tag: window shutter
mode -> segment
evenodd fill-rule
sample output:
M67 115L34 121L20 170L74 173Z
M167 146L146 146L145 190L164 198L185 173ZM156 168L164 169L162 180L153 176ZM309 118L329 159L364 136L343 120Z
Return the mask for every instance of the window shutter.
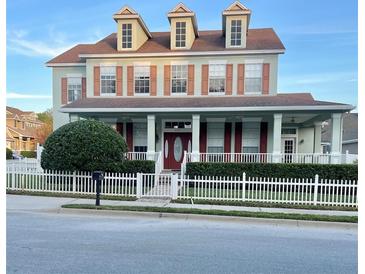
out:
M237 94L240 95L244 95L244 90L245 70L245 65L243 64L238 64L238 75L237 80L238 78L237 87Z
M134 92L133 93L134 82L133 84L134 76L134 67L132 66L128 66L127 69L127 96L133 96Z
M207 143L207 122L201 122L200 125L200 153L206 153Z
M189 64L188 67L188 89L187 94L190 95L194 95L194 66L193 64Z
M129 122L130 123L126 123L126 140L129 152L133 152L134 151L133 146L133 123Z
M61 78L61 103L63 104L67 104L68 99L67 98L67 78L63 77L65 78Z
M262 93L266 95L267 94L269 94L269 80L270 68L270 64L266 63L264 64L263 65L262 85Z
M232 80L233 68L233 64L227 64L226 67L226 92L225 90L226 95L232 95Z
M169 65L164 65L164 96L170 96L170 84L171 70L171 66Z
M99 66L95 66L94 69L94 96L100 96L100 68Z
M260 131L260 153L267 153L267 143L268 127L268 123L266 122L261 122Z
M236 122L235 125L235 153L241 153L242 151L242 122Z
M157 67L156 65L152 65L151 67L150 65L150 95L152 96L156 96L157 94Z
M86 77L82 77L82 98L86 98Z
M231 153L231 129L232 127L231 123L225 123L224 140L224 153Z
M117 66L116 69L116 96L121 96L123 95L122 88L122 81L123 75L122 77L123 70L122 66Z
M201 79L202 77L201 88L201 95L208 95L208 87L209 69L209 65L205 64L202 65Z

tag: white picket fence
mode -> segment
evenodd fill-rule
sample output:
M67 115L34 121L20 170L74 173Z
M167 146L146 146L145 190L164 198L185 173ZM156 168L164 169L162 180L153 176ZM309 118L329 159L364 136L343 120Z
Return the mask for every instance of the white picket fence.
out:
M6 164L7 170L10 169L15 169L20 170L31 171L42 170L40 163L37 159L25 158L26 159L16 160L6 160Z
M240 177L197 177L191 178L174 174L131 174L105 173L104 179L101 186L101 194L108 195L132 197L154 197L178 199L212 200L229 201L241 201L296 204L358 207L357 180L333 180L321 179L316 175L314 179L254 178L246 177L245 173ZM6 179L6 188L10 190L38 192L72 193L77 194L95 194L96 186L90 172L45 171L36 169L7 168Z

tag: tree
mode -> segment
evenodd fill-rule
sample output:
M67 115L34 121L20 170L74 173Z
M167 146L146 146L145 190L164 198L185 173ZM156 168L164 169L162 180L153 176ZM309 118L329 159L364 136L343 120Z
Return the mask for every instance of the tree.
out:
M12 159L13 155L12 157L12 150L8 148L6 148L6 159L9 160L7 159Z
M127 146L124 138L111 127L102 122L90 120L83 120L70 123L63 126L52 133L45 142L44 149L41 156L41 166L45 169L74 171L77 170L81 171L106 170L110 170L110 166L121 164L125 159L125 154L127 151Z
M45 142L49 135L52 133L53 129L53 122L52 109L49 109L45 111L37 114L39 120L43 122L43 125L35 131L35 137L40 144L44 145Z

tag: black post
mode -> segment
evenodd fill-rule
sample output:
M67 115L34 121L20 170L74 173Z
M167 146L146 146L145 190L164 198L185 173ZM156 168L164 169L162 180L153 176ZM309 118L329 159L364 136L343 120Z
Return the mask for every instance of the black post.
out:
M101 183L104 178L104 173L101 171L94 171L92 174L92 178L95 182L96 180L96 201L95 205L98 206L100 206L100 197L101 187Z

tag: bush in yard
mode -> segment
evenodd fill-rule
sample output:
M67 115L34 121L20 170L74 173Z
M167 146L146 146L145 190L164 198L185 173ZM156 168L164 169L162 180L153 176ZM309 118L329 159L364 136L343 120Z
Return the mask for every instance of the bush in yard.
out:
M197 176L217 176L242 177L242 175L245 171L247 177L265 177L288 178L314 178L317 173L321 179L331 179L358 180L358 165L333 165L311 164L294 164L256 163L202 163L198 162L196 163L188 163L186 167L186 174L192 177Z
M35 151L21 151L20 154L26 158L36 158L37 156L37 152Z
M144 173L154 173L155 171L155 163L154 161L146 160L126 160L122 162L119 162L107 163L100 165L100 169L106 172L112 172L129 174Z
M8 148L6 148L6 157L7 161L8 159L12 159L12 150Z
M125 160L124 156L127 151L127 146L124 138L109 126L99 121L86 120L69 123L63 126L52 133L46 140L41 157L41 165L43 169L73 171L77 170L82 171L87 171L104 170L107 165L113 163L122 164Z

